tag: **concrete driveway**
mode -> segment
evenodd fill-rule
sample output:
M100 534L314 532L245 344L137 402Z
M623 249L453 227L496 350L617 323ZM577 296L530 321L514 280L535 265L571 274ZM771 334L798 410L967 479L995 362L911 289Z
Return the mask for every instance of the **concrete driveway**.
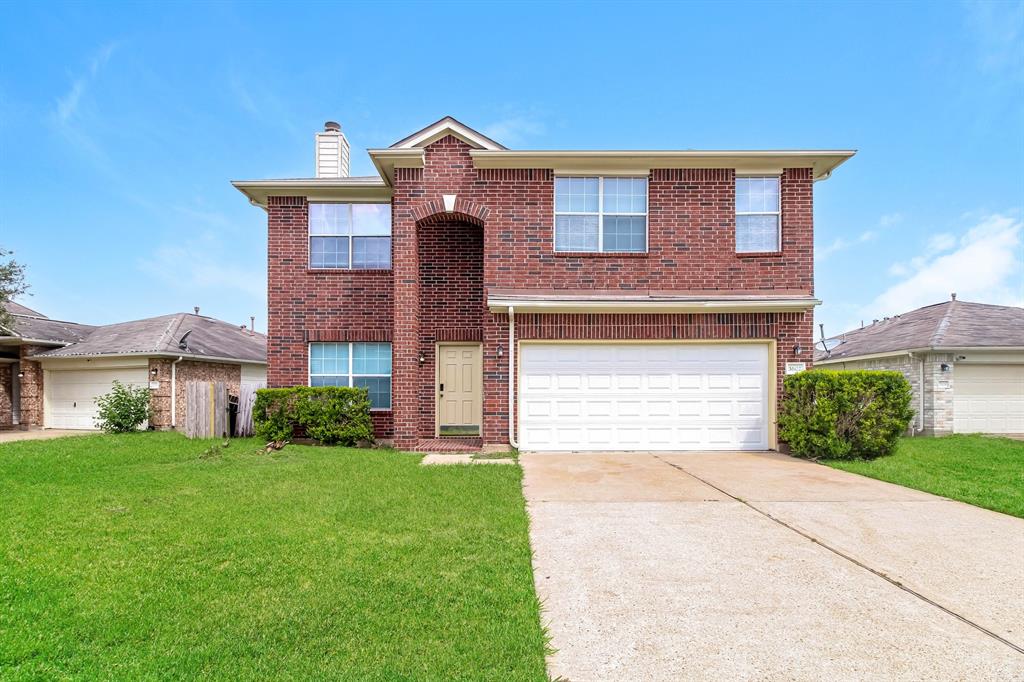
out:
M50 429L15 430L0 430L0 444L11 442L26 440L41 440L58 438L70 436L76 436L95 435L99 433L98 431Z
M780 455L740 453L688 453L684 454L530 454L521 456L529 512L536 584L555 652L549 659L549 674L574 682L587 680L774 679L797 680L899 679L1024 680L1024 520Z

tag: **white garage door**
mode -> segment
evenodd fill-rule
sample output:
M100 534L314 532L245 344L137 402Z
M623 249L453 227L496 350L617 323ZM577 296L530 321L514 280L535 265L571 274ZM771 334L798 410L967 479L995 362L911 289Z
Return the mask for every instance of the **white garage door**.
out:
M954 398L954 431L958 433L1024 433L1024 365L984 365L956 364L954 372L953 384Z
M44 425L48 428L77 429L96 429L95 420L97 413L96 398L109 392L115 379L125 384L140 386L148 386L148 372L146 367L87 370L49 370L44 378Z
M686 344L601 343L543 344L524 343L521 348L520 389L520 448L533 451L656 450L762 450L768 448L768 381L769 353L767 344Z

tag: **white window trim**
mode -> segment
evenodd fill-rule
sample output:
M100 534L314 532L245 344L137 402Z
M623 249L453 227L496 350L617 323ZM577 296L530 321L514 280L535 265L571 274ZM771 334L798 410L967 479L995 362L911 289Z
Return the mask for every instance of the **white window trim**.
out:
M763 215L773 215L777 217L777 249L769 251L739 251L736 236L736 231L738 227L738 220L734 220L734 245L735 253L740 254L775 253L782 253L782 176L779 174L769 174L759 173L757 174L736 174L734 182L734 211L736 216ZM735 203L736 181L743 179L754 179L757 178L775 178L778 182L778 210L773 212L769 211L755 211L751 212L747 211L742 212L735 210Z
M380 271L393 269L393 254L389 255L389 266L385 268L380 267L366 268L362 267L358 268L353 267L354 237L369 238L393 239L393 226L388 235L353 235L354 226L354 212L351 207L355 205L380 204L385 204L385 202L347 202L307 201L307 269L315 270L335 271L339 270L360 271ZM350 231L347 235L314 233L309 216L310 211L309 207L315 205L347 205L349 209L349 227ZM312 241L313 237L348 239L348 265L336 267L316 266L312 265Z
M649 217L650 205L650 180L648 176L615 175L599 176L595 175L561 174L554 176L554 181L552 186L553 200L552 246L555 253L606 254L649 254L650 221ZM645 217L645 239L643 251L604 250L603 239L603 226L605 214L603 203L604 191L604 182L606 178L628 178L632 179L641 178L645 180L645 204L648 210L644 212L625 212L607 213L611 216L638 217ZM598 216L598 249L594 251L581 251L575 250L561 251L557 249L557 217L562 216L594 216ZM589 212L557 211L557 179L594 178L598 179L598 213Z
M392 386L389 395L389 402L392 407L385 408L371 407L371 412L388 412L393 410L393 372L389 374L367 374L361 373L357 375L353 373L354 363L354 345L361 343L386 343L393 348L391 341L384 341L342 342L320 341L307 343L307 386L312 387L312 380L313 376L330 377L344 376L337 374L313 374L311 365L312 359L311 347L315 344L343 344L348 346L348 370L347 374L348 382L347 387L354 387L354 381L355 377L386 378L392 379Z

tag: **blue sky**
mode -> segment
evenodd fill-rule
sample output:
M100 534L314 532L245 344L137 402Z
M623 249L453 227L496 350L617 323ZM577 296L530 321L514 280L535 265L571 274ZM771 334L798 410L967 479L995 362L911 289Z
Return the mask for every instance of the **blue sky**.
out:
M605 4L237 4L22 3L7 7L0 31L0 244L28 265L33 295L25 302L56 318L102 323L192 309L244 324L252 314L265 330L265 215L228 184L230 179L310 176L313 134L327 118L340 121L353 145L353 174L372 173L365 148L383 147L448 113L513 148L857 148L859 154L816 188L816 294L826 302L817 315L831 335L853 324L945 299L954 290L965 300L1024 304L1024 256L1021 219L1024 202L1024 3Z

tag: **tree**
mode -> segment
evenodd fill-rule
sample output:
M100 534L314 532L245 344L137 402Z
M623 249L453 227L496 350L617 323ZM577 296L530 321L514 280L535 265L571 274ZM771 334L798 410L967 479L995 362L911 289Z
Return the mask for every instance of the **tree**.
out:
M19 263L13 259L13 252L0 247L0 326L10 330L13 324L13 319L6 309L6 304L27 291L28 287L25 281L25 266Z

